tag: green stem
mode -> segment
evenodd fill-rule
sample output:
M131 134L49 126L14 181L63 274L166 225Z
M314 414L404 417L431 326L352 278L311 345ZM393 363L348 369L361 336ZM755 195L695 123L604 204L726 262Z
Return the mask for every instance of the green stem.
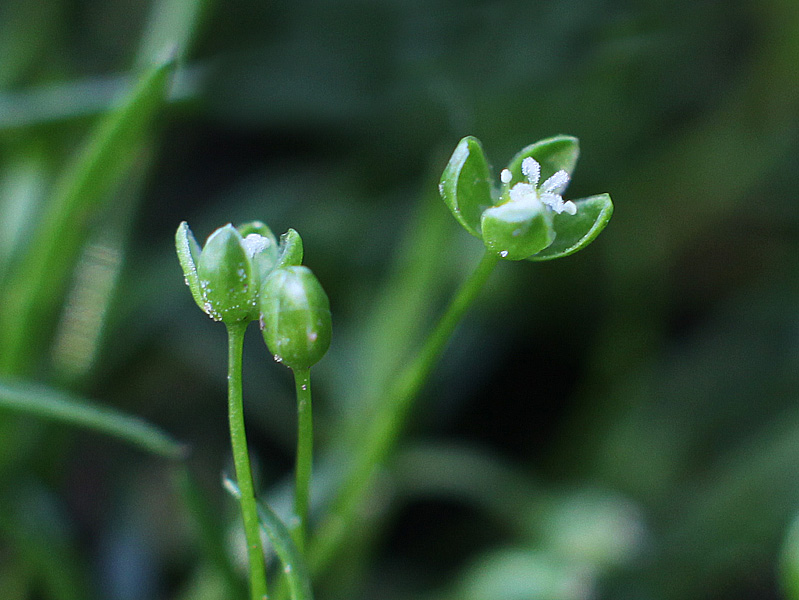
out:
M307 529L311 474L312 470L313 434L312 404L311 399L310 369L295 369L294 373L298 410L298 424L294 508L294 513L297 519L296 525L292 527L292 536L298 549L302 552L304 548L305 538Z
M242 393L242 348L247 323L236 323L227 326L228 334L228 388L230 433L237 480L241 494L240 501L246 539L249 564L250 590L252 600L267 600L267 589L264 559L260 536L260 530L244 424Z
M417 355L397 377L377 405L377 412L357 448L356 461L350 470L327 518L321 523L310 552L310 567L315 574L324 570L330 563L348 531L351 522L364 497L368 492L377 468L384 462L395 445L403 428L414 399L426 381L455 329L486 283L499 259L497 255L486 252L476 269L460 288Z

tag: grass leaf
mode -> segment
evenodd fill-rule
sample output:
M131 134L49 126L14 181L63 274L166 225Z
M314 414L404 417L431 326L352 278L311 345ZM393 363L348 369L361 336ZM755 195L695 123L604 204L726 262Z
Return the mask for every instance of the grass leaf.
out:
M37 348L36 323L48 323L59 301L66 277L85 238L91 219L111 189L123 179L136 157L155 114L164 102L174 68L174 60L167 60L151 68L127 95L117 109L107 115L93 132L83 150L57 183L39 224L30 236L30 243L8 283L5 302L0 308L0 326L4 332L0 356L0 373L17 374L24 372Z
M158 455L175 459L183 457L185 453L185 447L154 426L149 424L141 419L66 393L48 387L25 383L18 383L0 380L0 408L69 425L86 428L115 437Z
M258 515L260 523L276 552L283 566L283 571L287 579L292 600L312 600L313 596L310 575L304 559L302 555L295 545L287 528L278 516L264 502L258 502ZM224 477L224 486L237 500L240 496L238 485L228 477Z

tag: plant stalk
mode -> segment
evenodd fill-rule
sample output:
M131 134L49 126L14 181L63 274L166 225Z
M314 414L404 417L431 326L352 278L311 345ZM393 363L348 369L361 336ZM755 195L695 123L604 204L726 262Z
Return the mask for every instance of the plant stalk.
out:
M228 380L229 418L231 441L237 480L241 494L240 501L245 533L249 566L250 592L252 600L267 600L267 588L264 558L260 535L260 529L244 423L242 393L242 355L244 335L247 323L236 323L227 326L228 334Z
M367 431L356 449L356 458L333 504L329 515L321 524L310 549L309 562L313 573L318 574L326 569L350 529L351 522L371 486L375 473L387 458L397 442L404 426L415 398L427 380L456 327L481 291L499 260L498 256L487 251L471 275L461 286L416 356L392 382L377 405L375 416L367 426Z
M312 470L313 442L313 426L311 392L310 375L310 369L295 369L294 372L298 411L298 425L295 482L294 512L296 519L296 523L292 528L292 536L296 545L300 552L304 551L309 509L310 485Z

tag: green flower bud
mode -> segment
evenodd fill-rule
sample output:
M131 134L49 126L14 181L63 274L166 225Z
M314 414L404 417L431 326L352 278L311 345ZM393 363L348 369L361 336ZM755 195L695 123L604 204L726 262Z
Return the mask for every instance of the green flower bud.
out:
M269 274L278 261L279 249L274 236L267 226L257 221L243 226L240 231L229 224L215 231L208 239L204 248L200 248L187 224L182 222L176 234L176 248L185 279L198 306L215 320L230 323L255 320L259 317L257 299L261 281Z
M261 288L260 300L262 332L266 343L275 360L293 369L307 369L321 359L329 347L331 336L331 318L328 298L321 285L313 274L306 266L289 266L273 271Z

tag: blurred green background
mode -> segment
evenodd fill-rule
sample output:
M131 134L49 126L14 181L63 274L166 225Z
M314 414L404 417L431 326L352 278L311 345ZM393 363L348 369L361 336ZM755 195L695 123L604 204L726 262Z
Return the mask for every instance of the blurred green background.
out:
M559 132L579 136L583 153L567 198L610 192L617 210L607 230L579 255L549 263L503 263L443 356L360 526L316 589L318 598L517 600L799 599L794 561L779 567L786 530L799 509L799 208L799 4L794 0L365 1L1 0L0 5L0 264L2 383L47 385L141 417L192 448L191 465L226 539L235 537L236 508L219 486L220 472L230 468L225 416L225 330L197 310L182 280L172 241L178 222L187 219L200 241L223 223L262 219L278 232L295 227L305 240L305 261L329 291L334 319L334 345L314 372L320 494L338 473L323 460L342 437L362 426L376 389L406 359L453 290L479 259L482 245L459 228L437 196L437 179L458 139L471 133L480 139L497 172L520 147ZM0 411L0 598L5 600L233 598L172 481L170 463L104 436ZM52 204L96 124L146 67L171 47L180 60L167 100L128 134L111 183L53 217ZM273 362L254 329L245 346L245 399L250 439L263 491L277 509L285 505L293 458L294 402L290 374ZM14 309L34 286L39 297L25 320ZM49 246L49 261L29 258Z

